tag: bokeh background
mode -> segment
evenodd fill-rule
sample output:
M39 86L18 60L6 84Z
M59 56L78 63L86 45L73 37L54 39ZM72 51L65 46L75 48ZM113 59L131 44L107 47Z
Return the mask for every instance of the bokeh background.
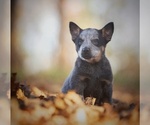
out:
M0 125L10 125L10 96L9 92L10 84L10 1L8 0L0 0Z
M45 87L52 90L59 91L65 79L69 73L74 64L77 55L74 44L71 40L71 37L69 31L69 22L72 21L79 25L82 29L90 27L100 29L105 25L110 22L114 22L115 30L111 41L108 45L106 51L106 55L110 61L112 68L114 76L114 88L126 89L127 91L139 93L139 1L135 0L112 0L114 1L106 0L62 0L12 0L11 17L11 58L11 72L17 72L19 80L25 80L31 83L44 86L45 83L50 85ZM51 86L59 86L54 88Z

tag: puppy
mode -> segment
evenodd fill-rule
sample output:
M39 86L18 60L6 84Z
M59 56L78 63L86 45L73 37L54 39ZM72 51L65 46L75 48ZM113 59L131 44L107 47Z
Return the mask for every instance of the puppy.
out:
M95 105L101 105L105 102L112 104L112 85L113 77L111 67L109 62L105 55L105 50L107 43L111 40L114 30L114 26L113 22L111 22L106 25L101 29L100 30L92 28L82 29L76 24L72 22L69 23L70 32L72 37L72 41L75 43L76 49L78 56L76 60L75 65L73 69L67 79L66 79L62 88L62 92L66 94L69 90L73 90L77 93L81 95L85 98L88 97L92 97L96 98Z

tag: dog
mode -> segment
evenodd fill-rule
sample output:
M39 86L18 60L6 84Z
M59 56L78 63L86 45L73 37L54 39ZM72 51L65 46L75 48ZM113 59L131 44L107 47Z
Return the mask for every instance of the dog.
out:
M69 22L69 27L72 39L72 40L75 44L76 50L78 54L78 56L76 60L74 68L66 79L62 88L62 93L66 93L71 90L73 90L78 94L84 97L84 99L87 97L92 97L96 98L95 105L101 105L105 102L112 104L112 94L113 88L112 90L113 84L113 79L112 70L109 62L105 55L105 50L107 43L111 40L114 30L114 23L112 22L109 23L99 30L94 28L81 29L78 25L73 22Z

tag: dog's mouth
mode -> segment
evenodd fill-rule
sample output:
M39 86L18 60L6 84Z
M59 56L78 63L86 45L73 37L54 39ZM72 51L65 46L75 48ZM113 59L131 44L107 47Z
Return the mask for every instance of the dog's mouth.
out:
M91 53L83 53L81 54L82 58L87 59L91 59L92 58Z
M81 54L80 58L85 61L90 63L94 63L99 61L100 57L99 59L99 56L93 56L90 54Z
M86 51L84 50L83 52L81 48L80 50L79 48L78 55L80 58L81 59L89 63L95 63L100 61L102 57L103 53L105 49L103 46L101 47L99 47L101 48L96 50L90 51L92 50Z
M101 53L97 54L98 55L93 55L90 53L82 53L78 55L80 56L79 57L83 60L87 62L92 63L98 62L101 58Z

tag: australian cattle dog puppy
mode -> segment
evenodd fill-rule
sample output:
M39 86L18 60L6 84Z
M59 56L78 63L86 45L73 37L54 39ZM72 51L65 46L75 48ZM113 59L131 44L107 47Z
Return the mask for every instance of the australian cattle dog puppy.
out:
M70 90L74 90L85 98L88 97L92 97L96 98L95 105L101 105L105 102L112 104L112 85L113 77L111 67L109 62L105 55L105 50L107 43L111 40L113 33L114 29L114 25L112 21L106 25L101 29L100 30L92 28L82 29L79 26L72 22L69 23L70 32L72 37L72 41L75 43L76 49L78 56L76 60L75 65L72 71L66 80L62 88L62 93L66 93Z

